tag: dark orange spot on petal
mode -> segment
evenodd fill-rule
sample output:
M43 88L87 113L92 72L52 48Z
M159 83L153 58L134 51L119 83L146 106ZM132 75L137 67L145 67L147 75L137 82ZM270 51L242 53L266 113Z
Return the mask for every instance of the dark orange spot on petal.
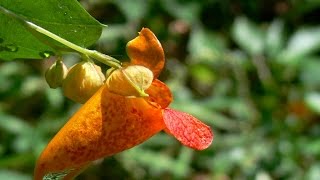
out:
M213 134L209 126L206 125L194 117L186 113L177 111L169 108L165 108L167 109L164 109L163 116L166 127L166 131L168 131L170 135L172 135L180 141L184 145L194 149L201 150L206 149L212 142L213 138Z
M166 84L157 79L155 79L152 83L150 87L146 90L146 93L149 95L148 100L152 102L154 102L162 107L163 109L169 106L173 99L170 89L168 88Z
M138 37L132 40L127 43L127 53L131 60L131 64L140 65L144 66L148 68L153 72L155 80L158 77L163 68L165 60L164 52L162 47L156 36L154 35L152 31L147 28L143 28L140 32Z
M148 103L144 98L128 98L118 95L109 92L105 85L95 93L65 125L56 135L51 141L42 153L37 163L35 171L35 180L41 179L46 174L52 172L58 172L70 169L79 169L83 166L94 160L109 156L139 144L146 140L164 128L161 108L156 108Z

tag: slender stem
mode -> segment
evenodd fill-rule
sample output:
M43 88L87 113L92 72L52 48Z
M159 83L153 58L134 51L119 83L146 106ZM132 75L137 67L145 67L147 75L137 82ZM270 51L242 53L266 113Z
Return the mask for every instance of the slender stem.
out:
M89 52L90 50L83 48L62 38L59 36L41 27L31 22L27 21L26 20L26 24L31 28L42 34L43 34L65 45L70 48L83 54L88 54L88 50Z
M26 24L31 28L42 34L43 34L59 42L72 49L90 57L99 61L105 64L115 68L120 68L121 66L119 61L114 58L110 56L106 55L94 50L90 50L79 46L69 41L68 41L53 33L33 23L28 21L26 21Z
M90 50L77 45L43 28L31 22L26 20L22 17L21 17L5 8L1 6L0 7L0 12L4 13L5 14L18 20L28 27L42 34L47 36L60 43L78 52L88 56L101 62L107 65L116 68L120 68L121 66L121 62L116 59L110 56L106 55L94 50Z

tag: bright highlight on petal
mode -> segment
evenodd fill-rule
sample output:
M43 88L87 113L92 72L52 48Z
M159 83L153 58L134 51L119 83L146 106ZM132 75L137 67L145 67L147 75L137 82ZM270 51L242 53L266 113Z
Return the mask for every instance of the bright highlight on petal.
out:
M194 149L201 150L206 149L212 142L213 138L213 134L209 126L206 125L194 117L186 113L177 111L169 108L165 108L167 109L164 109L163 116L167 131L176 138L184 145Z
M165 60L164 52L162 47L160 43L154 34L148 28L144 28L140 31L139 36L127 43L127 53L131 60L131 64L137 65L141 65L146 67L152 71L155 79L158 77L163 68Z

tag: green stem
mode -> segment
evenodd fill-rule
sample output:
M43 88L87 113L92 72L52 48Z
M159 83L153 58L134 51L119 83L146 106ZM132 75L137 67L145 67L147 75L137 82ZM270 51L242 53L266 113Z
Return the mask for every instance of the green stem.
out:
M47 36L60 43L80 53L97 60L107 65L116 68L120 68L121 66L121 62L116 59L110 56L106 55L94 50L90 50L77 45L43 28L31 22L26 20L22 17L21 17L5 8L1 6L0 7L0 12L4 13L5 14L18 20L28 27L42 34Z
M33 23L28 21L24 21L27 25L29 27L40 33L45 35L59 42L72 49L90 57L99 61L105 64L115 68L120 68L121 66L119 61L114 58L110 56L106 55L94 50L90 50L79 46L69 41L68 41L53 33Z
M35 30L40 33L45 35L65 45L70 48L83 54L88 54L88 50L77 45L66 40L55 34L54 34L47 30L39 26L34 24L34 23L26 21L27 26Z

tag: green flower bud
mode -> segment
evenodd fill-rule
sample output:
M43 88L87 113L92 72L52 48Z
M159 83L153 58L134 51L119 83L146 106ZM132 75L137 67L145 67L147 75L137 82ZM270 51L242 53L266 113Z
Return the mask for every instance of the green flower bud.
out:
M55 88L53 89L60 87L67 74L68 69L67 68L61 59L59 59L48 68L45 73L45 77L46 81L50 87L51 88Z
M147 68L143 66L137 65L132 65L122 68L118 69L112 72L108 78L107 79L106 84L108 87L109 91L120 95L127 96L142 97L149 96L143 91L149 88L153 80L153 75L152 71Z
M62 85L63 91L65 96L76 102L83 103L85 103L103 84L105 79L104 75L101 71L100 67L90 62L81 62L71 67Z

